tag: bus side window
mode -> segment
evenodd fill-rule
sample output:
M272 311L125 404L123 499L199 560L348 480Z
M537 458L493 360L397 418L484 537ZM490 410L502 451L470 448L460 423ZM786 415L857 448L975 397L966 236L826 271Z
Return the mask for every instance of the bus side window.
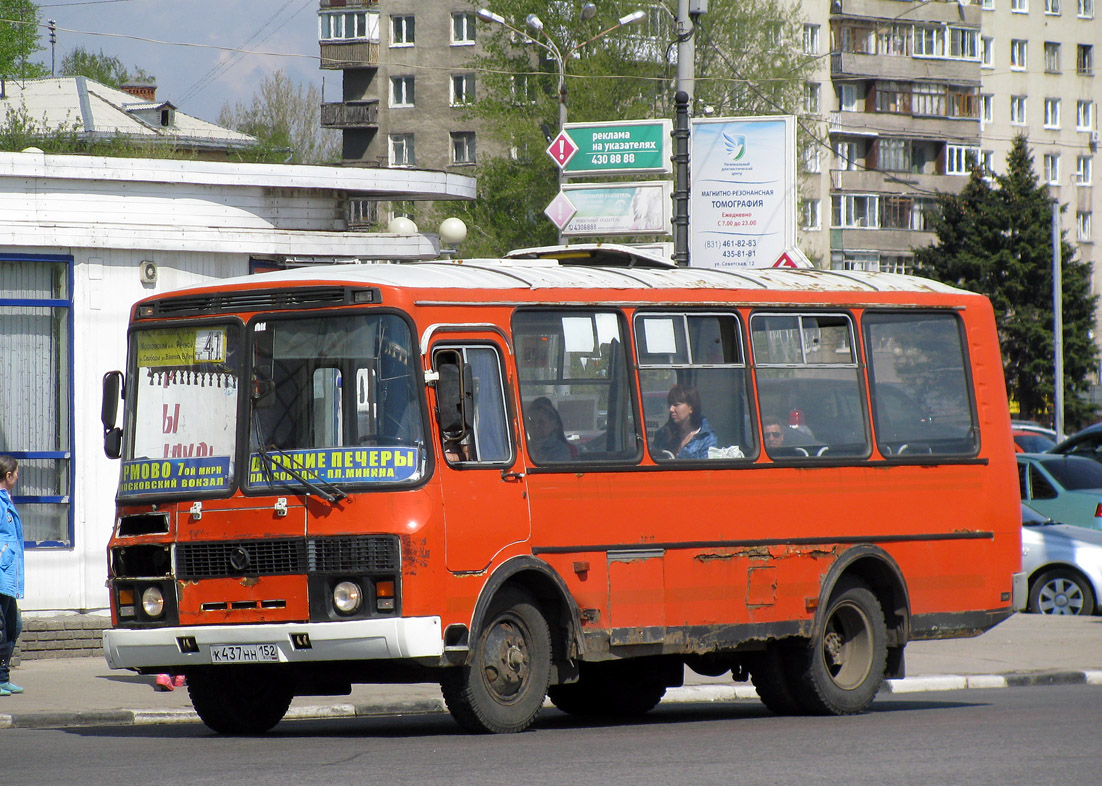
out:
M638 443L621 319L618 313L609 311L532 311L517 311L513 326L521 396L523 403L529 456L537 466L596 461L636 461L638 456Z
M508 430L509 423L502 378L500 356L492 346L463 346L438 350L434 356L434 365L440 376L437 385L437 417L442 437L442 452L449 463L477 463L499 465L510 461L512 454Z
M959 317L953 313L920 313L879 312L865 314L863 324L868 362L873 421L878 446L883 455L904 457L909 454L974 455L978 448L969 374Z
M757 454L756 442L751 426L752 418L739 320L732 314L638 312L635 321L635 336L647 436L652 458L659 462L675 459L741 459ZM693 426L698 432L679 450L671 450L671 442L679 441L670 418L670 397L699 399L699 412L693 412Z

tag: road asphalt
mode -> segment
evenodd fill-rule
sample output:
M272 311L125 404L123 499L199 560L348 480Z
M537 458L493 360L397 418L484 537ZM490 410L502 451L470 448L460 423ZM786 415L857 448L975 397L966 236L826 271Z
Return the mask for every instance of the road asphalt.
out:
M1019 613L978 638L912 642L906 649L906 678L887 681L882 691L897 693L967 689L992 689L1011 686L1067 684L1102 686L1102 617L1043 616ZM25 688L25 693L0 697L0 733L7 728L56 728L70 726L118 726L197 722L185 686L166 693L154 690L154 677L109 669L101 657L30 660L11 670L11 680ZM295 698L286 718L295 719L372 716L445 711L438 684L356 685L349 696ZM663 702L707 702L757 699L752 685L732 682L728 677L708 678L686 670L685 686L668 690Z

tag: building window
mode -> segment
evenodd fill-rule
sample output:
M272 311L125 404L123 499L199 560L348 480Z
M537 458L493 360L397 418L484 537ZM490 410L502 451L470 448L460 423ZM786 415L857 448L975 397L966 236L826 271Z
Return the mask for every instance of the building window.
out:
M415 165L414 144L414 134L391 134L389 138L389 165L393 167L407 167Z
M451 132L451 143L452 163L457 165L470 164L476 163L476 136L474 132Z
M410 107L414 106L414 76L400 76L398 77L391 77L391 90L390 103L391 107Z
M837 141L835 145L836 161L835 169L845 171L854 171L864 168L861 163L865 155L865 145L864 141L842 139Z
M1014 13L1028 13L1028 0L1010 0L1011 12Z
M820 111L820 99L821 85L818 83L807 83L805 87L804 108L806 113L811 114L818 114Z
M948 90L948 116L960 118L980 118L980 105L978 91L974 88L950 86Z
M1083 76L1093 76L1093 45L1079 44L1077 47L1077 74Z
M1024 96L1011 96L1010 103L1010 122L1014 125L1025 125L1027 121L1026 116L1027 98Z
M1060 154L1055 154L1052 153L1043 155L1043 181L1048 184L1053 185L1059 185L1060 171Z
M415 19L413 15L391 16L391 46L397 47L402 46L412 46L415 42Z
M819 230L821 227L821 200L817 199L810 199L803 202L801 214L801 228L805 230Z
M1061 11L1060 0L1045 0L1045 14L1052 15L1060 15Z
M336 11L319 13L319 41L343 41L358 40L379 41L379 17L377 12L359 11Z
M970 174L971 170L979 164L980 150L974 147L955 145L946 145L946 174L958 176Z
M995 10L995 0L982 0L981 4L982 10Z
M71 408L72 396L72 259L67 257L24 257L14 260L0 257L0 381L0 453L13 455L20 463L20 482L13 492L22 520L25 542L31 546L72 547L73 440Z
M913 255L901 254L885 254L880 256L879 265L879 272L892 273L907 275L912 274L914 264Z
M913 36L913 56L918 57L943 57L945 50L945 29L941 26L915 25Z
M832 197L832 226L843 228L879 228L879 196L869 194L839 194Z
M832 252L831 269L836 270L878 272L880 268L879 253L874 251L844 251L842 252Z
M1094 0L1078 0L1077 7L1077 15L1081 18L1094 18Z
M993 57L994 41L993 37L985 36L981 38L981 63L982 67L993 68Z
M949 27L949 57L954 59L975 60L980 60L979 35L979 29Z
M472 103L475 99L475 73L451 75L451 97L450 102L452 106L462 105Z
M1060 44L1056 42L1044 42L1044 67L1046 73L1060 73Z
M1088 211L1077 211L1076 216L1077 240L1081 242L1087 242L1091 241L1091 221L1092 213Z
M841 34L841 51L848 53L871 54L875 53L876 41L876 26L865 24L854 24L850 23L842 25Z
M1075 181L1077 186L1087 186L1091 185L1092 177L1092 157L1087 155L1077 156Z
M519 104L533 104L536 99L535 84L531 74L517 74L512 76L511 89L514 103Z
M946 101L947 87L934 83L915 83L912 88L912 110L914 115L935 116L946 116Z
M468 12L452 13L452 45L471 45L475 43L475 23L476 17L474 13Z
M1091 100L1081 100L1077 100L1077 105L1076 126L1078 131L1089 131L1093 130L1094 124L1094 102Z
M1044 127L1047 128L1055 129L1060 127L1060 111L1061 99L1053 97L1046 97L1044 103Z
M884 113L911 114L911 92L909 83L886 81L877 83L875 94L876 111Z
M994 96L990 94L983 94L981 97L981 122L988 125L994 121Z
M821 171L820 154L818 143L812 142L803 148L803 167L805 172L810 173L817 173Z
M877 156L877 168L882 171L897 172L910 172L912 168L912 146L910 140L882 138L878 141Z
M994 150L981 150L979 165L986 177L994 174Z
M816 55L820 53L820 26L816 24L803 24L803 53L811 55Z
M1027 65L1027 41L1019 39L1015 39L1011 40L1010 57L1011 70L1024 70Z
M839 86L839 102L841 111L859 111L858 106L856 86L851 84L844 84Z

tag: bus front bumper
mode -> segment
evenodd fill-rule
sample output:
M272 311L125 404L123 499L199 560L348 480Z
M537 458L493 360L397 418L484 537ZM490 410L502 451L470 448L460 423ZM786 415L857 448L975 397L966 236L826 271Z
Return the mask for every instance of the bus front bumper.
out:
M440 617L415 618L379 619L340 622L178 627L147 629L111 629L104 632L103 649L109 667L115 669L183 668L213 664L264 662L283 663L360 660L439 658L444 653Z

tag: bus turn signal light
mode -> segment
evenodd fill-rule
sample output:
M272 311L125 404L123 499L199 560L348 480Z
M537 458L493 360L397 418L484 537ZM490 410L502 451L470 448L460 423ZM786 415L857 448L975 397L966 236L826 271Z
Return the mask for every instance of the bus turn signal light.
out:
M376 582L376 593L377 609L380 611L393 611L395 607L395 582L391 580Z

